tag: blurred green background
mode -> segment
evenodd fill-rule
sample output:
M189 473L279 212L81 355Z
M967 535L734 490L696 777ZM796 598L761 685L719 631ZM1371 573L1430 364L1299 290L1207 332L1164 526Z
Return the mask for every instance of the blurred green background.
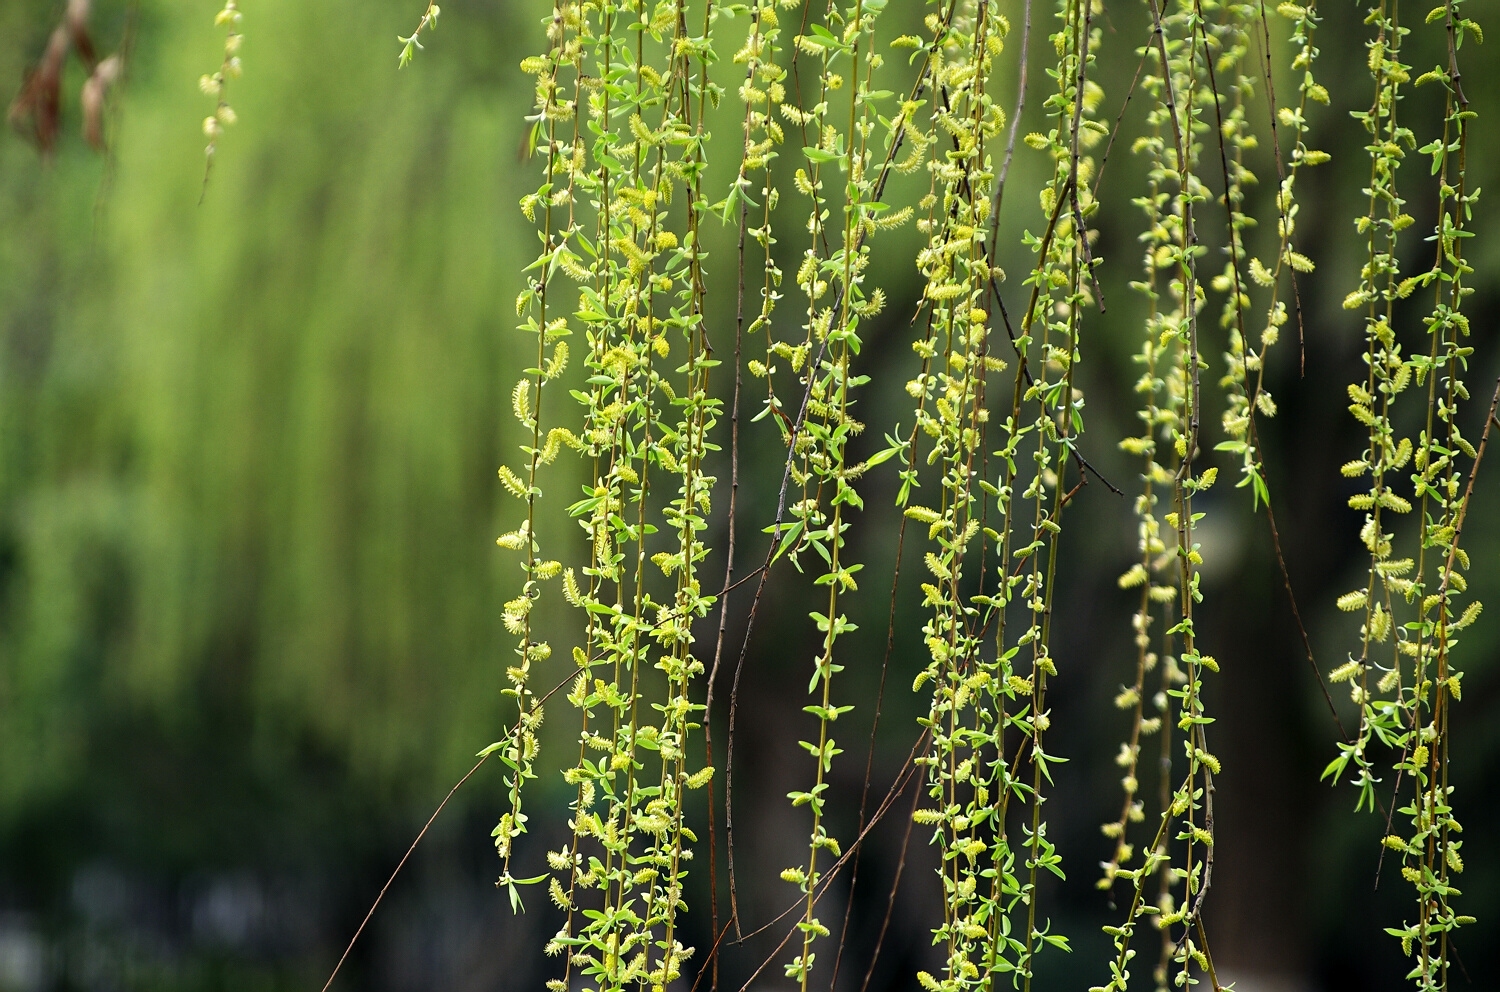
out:
M525 360L511 309L535 236L514 205L538 171L518 154L531 90L515 65L541 41L541 0L453 0L413 66L397 74L395 36L411 31L423 4L393 0L246 0L244 74L229 92L241 121L224 137L202 205L201 74L216 67L223 46L211 3L97 0L90 24L100 49L113 51L136 12L128 77L115 92L109 155L94 154L78 134L78 65L65 77L62 140L49 159L12 131L0 138L0 991L317 989L413 834L506 719L499 692L510 647L498 613L518 579L492 537L513 525L493 471L517 442L507 395ZM1337 737L1293 627L1265 534L1240 492L1223 485L1208 502L1206 636L1225 671L1210 691L1220 719L1219 858L1210 910L1216 951L1241 992L1402 988L1399 950L1381 931L1408 911L1407 889L1390 870L1372 893L1380 823L1316 780ZM1318 75L1335 94L1315 133L1336 161L1301 180L1303 248L1321 267L1301 285L1307 331L1305 376L1289 339L1276 351L1272 385L1282 412L1263 428L1288 564L1324 670L1338 663L1356 631L1330 604L1358 575L1356 520L1336 468L1361 444L1342 387L1360 373L1359 321L1339 309L1361 262L1350 219L1361 210L1362 134L1346 113L1367 101L1361 9L1345 2L1328 8ZM1108 705L1132 665L1128 598L1114 584L1134 552L1129 502L1090 485L1067 534L1054 729L1067 764L1048 810L1071 878L1047 897L1076 952L1048 960L1041 987L1078 990L1103 980L1099 926L1111 910L1092 883L1118 787L1113 759L1125 722ZM513 918L496 890L488 831L503 802L498 768L485 768L449 806L357 946L339 988L534 989L550 973L538 947L557 925L538 891L528 914ZM793 573L772 585L746 665L735 771L742 909L758 925L791 898L775 876L804 827L781 796L806 773L796 697L814 641ZM1500 988L1500 621L1487 616L1466 639L1454 785L1467 839L1463 907L1481 921L1459 935L1459 987ZM1089 458L1127 491L1135 477L1113 440L1134 427L1130 388L1141 304L1125 286L1136 274L1140 167L1121 146L1112 155L1100 228L1108 312L1088 325ZM877 246L875 278L893 300L868 349L870 447L897 417L912 359L903 337L917 286L910 230ZM929 854L917 837L872 989L914 988L936 902ZM1476 215L1472 437L1500 365L1495 332L1500 251L1490 199ZM904 595L875 778L883 790L915 737L909 681L921 655L919 604ZM900 849L901 826L878 828L860 870L841 988L858 989ZM62 11L52 0L0 4L0 82L14 93ZM1467 535L1478 597L1500 603L1500 462L1483 473ZM844 689L868 729L884 636L884 593L867 591ZM1105 10L1102 73L1112 119L1129 84L1145 22L1137 5ZM895 553L890 479L873 477L857 550L877 591ZM1020 149L1007 207L1005 267L1025 270L1019 230L1036 224L1037 154ZM1465 83L1482 121L1500 120L1500 63L1478 46L1464 49ZM730 340L732 231L711 233L711 332ZM528 862L539 862L563 801L551 776L538 782ZM745 478L779 477L778 449L761 424L746 428ZM1471 184L1494 183L1500 133L1481 123L1471 155ZM740 533L755 535L771 514L770 494L747 485ZM857 806L863 746L851 746L833 786ZM745 977L763 947L728 949L723 982ZM1424 69L1440 52L1419 29L1409 60ZM692 940L707 947L706 892L698 892ZM886 17L914 28L924 6L902 0ZM1417 92L1403 112L1432 120L1432 94ZM1044 87L1042 26L1034 40L1034 93ZM572 491L571 468L558 466L546 485ZM1411 240L1407 268L1425 265L1427 247ZM1413 192L1420 230L1433 208ZM572 618L549 617L564 644Z

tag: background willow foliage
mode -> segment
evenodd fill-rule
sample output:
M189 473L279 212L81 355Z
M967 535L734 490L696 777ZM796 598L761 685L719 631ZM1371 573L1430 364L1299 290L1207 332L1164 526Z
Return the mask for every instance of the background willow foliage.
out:
M723 949L719 985L737 988L801 919L764 983L904 988L1035 968L1034 989L1099 986L1128 949L1133 989L1195 964L1186 944L1164 943L1140 907L1192 910L1202 858L1213 830L1213 887L1201 917L1219 978L1253 988L1404 988L1412 964L1438 956L1447 915L1476 916L1452 938L1449 987L1500 977L1493 712L1498 635L1486 616L1454 635L1471 600L1496 601L1495 464L1480 475L1456 553L1454 511L1494 377L1495 239L1485 237L1496 140L1475 124L1462 162L1438 152L1469 124L1430 68L1447 65L1447 25L1421 9L1271 11L1268 51L1254 5L1065 6L1023 5L780 7L710 23L717 63L702 73L703 6L632 33L633 4L595 6L578 89L566 59L579 24L548 26L546 5L355 3L241 5L237 28L185 3L98 1L89 22L101 55L128 45L101 158L79 133L84 67L67 63L56 152L44 161L15 134L1 140L0 738L0 986L11 988L305 987L322 981L388 869L471 756L568 675L536 731L533 781L489 762L459 795L396 884L340 981L377 987L534 987L565 967L540 953L555 933L588 969L693 974L734 908L749 932L797 901L782 927ZM1344 752L1297 635L1252 492L1232 488L1258 458L1313 649L1355 748ZM0 76L17 90L63 11L42 1L0 10ZM485 834L505 812L512 878L553 875L513 918ZM1491 119L1493 56L1471 38L1458 50L1469 109ZM534 228L609 248L531 273ZM1425 414L1449 355L1469 363L1455 420ZM1379 778L1372 815L1349 812L1362 793L1316 784L1338 756L1357 783ZM907 793L883 808L922 726L934 731ZM1261 65L1274 67L1282 167L1273 164ZM1475 239L1421 240L1467 204ZM709 777L698 710L717 660ZM515 65L546 52L558 71L539 93ZM732 497L737 588L721 613ZM938 38L941 61L929 79L909 57ZM1401 519L1361 531L1361 498ZM721 814L732 784L734 890ZM1415 466L1432 480L1425 511L1407 482ZM1168 554L1189 526L1202 563ZM760 602L740 675L735 674L750 601ZM1359 660L1406 666L1384 686ZM1074 449L1103 475L1079 490ZM662 708L630 710L633 677ZM201 208L206 114L214 165ZM1029 99L1012 120L1023 50ZM1045 741L1049 776L1020 744ZM784 547L765 584L752 570Z

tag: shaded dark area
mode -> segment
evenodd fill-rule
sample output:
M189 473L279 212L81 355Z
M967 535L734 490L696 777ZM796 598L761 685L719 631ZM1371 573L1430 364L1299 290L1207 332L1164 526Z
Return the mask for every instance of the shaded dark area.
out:
M232 83L240 123L225 133L202 207L202 119L213 105L194 85L223 53L211 10L161 2L96 0L89 15L97 52L116 52L133 22L132 54L102 122L108 153L91 152L78 96L100 61L58 61L56 115L0 142L0 991L318 989L416 831L507 719L500 691L510 647L499 614L519 575L492 545L505 509L493 470L518 439L506 407L521 347L511 307L534 242L514 202L536 179L517 155L531 88L514 66L540 41L545 5L453 1L413 66L397 74L395 34L409 32L422 6L388 0L246 4L243 78ZM1405 987L1398 943L1383 933L1410 912L1409 890L1388 863L1375 889L1381 818L1352 812L1354 793L1318 782L1338 734L1299 637L1267 535L1245 492L1221 483L1208 500L1201 636L1223 667L1208 689L1220 758L1217 865L1209 913L1217 956L1240 992L1382 992ZM1363 574L1351 485L1336 469L1363 444L1343 387L1362 373L1360 319L1340 307L1363 262L1351 219L1362 211L1363 134L1350 118L1369 90L1358 8L1328 8L1316 73L1334 94L1313 135L1336 159L1299 179L1301 249L1319 268L1299 281L1305 341L1285 332L1268 378L1280 412L1260 425L1286 566L1322 672L1342 662L1358 626L1332 602ZM1044 957L1039 989L1080 989L1102 982L1111 906L1092 883L1110 848L1097 825L1116 814L1123 716L1109 702L1132 672L1131 601L1115 584L1135 553L1131 502L1092 482L1066 518L1052 735L1063 764L1047 811L1069 875L1043 896L1075 952ZM486 766L451 803L389 893L335 987L380 990L537 988L554 970L539 950L560 922L539 888L516 917L497 890L489 830L503 803L500 769ZM779 564L761 604L740 683L733 773L737 895L746 932L772 920L796 895L776 874L798 860L806 824L784 795L805 785L803 690L818 635L803 613L811 579ZM1500 987L1500 625L1490 613L1463 640L1464 699L1454 712L1456 804L1468 833L1457 989ZM1099 245L1108 310L1084 321L1089 460L1128 494L1138 469L1114 445L1135 424L1130 365L1144 306L1137 295L1140 164L1120 145L1110 155ZM832 779L834 836L854 836L887 635L887 606L898 531L894 475L871 474L851 553L866 564L839 692L856 705ZM864 455L900 420L913 363L907 321L919 293L907 230L876 250L876 278L892 301L867 338ZM917 736L913 674L922 659L919 540L907 543L867 809L878 807ZM860 989L904 851L910 791L870 834L858 866L833 887L834 921L855 882L837 989ZM934 967L929 928L940 909L932 851L914 828L870 992L915 988L914 971ZM1474 217L1470 437L1500 369L1500 243L1489 198ZM0 84L19 94L66 12L63 4L30 0L0 6ZM1500 604L1500 450L1491 450L1466 533L1476 598ZM1134 71L1146 15L1109 10L1100 69L1112 121ZM1037 154L1020 149L1005 210L1007 295L1029 263L1018 233L1036 223ZM555 774L542 777L518 874L535 874L564 825L567 791ZM732 230L709 231L715 347L732 348ZM775 486L741 485L739 577L761 561ZM1465 81L1481 122L1500 118L1500 68L1491 49L1464 49ZM746 401L741 480L779 478L782 449ZM736 590L713 727L720 762L750 582ZM720 988L738 988L791 922L724 949ZM711 946L707 850L697 860L686 944ZM1470 184L1495 183L1500 130L1476 128ZM1437 94L1414 89L1402 110L1410 121L1435 118ZM728 920L727 866L719 814L717 913ZM567 644L576 620L552 600L543 621ZM1420 71L1442 54L1417 30L1407 54ZM564 458L544 481L549 495L577 491ZM563 548L579 533L556 513L543 537ZM892 30L917 30L922 5L891 9ZM560 712L543 745L561 751L573 732ZM1432 227L1432 206L1413 193L1414 231ZM1424 268L1430 248L1413 236L1403 267ZM775 963L756 987L787 988ZM1353 721L1346 691L1334 688L1340 718ZM32 146L51 120L50 157ZM1222 341L1204 349L1218 374Z

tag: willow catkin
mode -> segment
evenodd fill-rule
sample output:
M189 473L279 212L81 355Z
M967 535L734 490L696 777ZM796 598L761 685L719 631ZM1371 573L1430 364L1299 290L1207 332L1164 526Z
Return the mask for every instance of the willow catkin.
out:
M533 615L544 584L558 577L562 570L559 561L541 558L537 532L540 469L555 459L565 438L575 446L578 440L564 428L543 429L544 412L552 410L546 398L558 388L568 360L571 326L559 299L563 294L563 280L578 270L571 242L575 234L571 205L576 166L573 150L577 143L577 89L568 92L565 74L574 68L578 53L578 22L573 8L561 2L554 9L548 54L530 59L522 67L535 76L535 131L546 159L544 184L537 191L522 198L520 206L527 219L538 225L543 249L529 270L538 273L515 302L522 332L536 337L534 366L512 388L512 412L529 438L519 449L524 460L521 472L503 465L499 472L502 484L525 505L521 526L497 539L499 546L522 554L523 585L519 594L504 604L502 614L507 631L518 638L515 662L506 668L509 685L502 693L516 701L518 730L499 756L508 769L506 780L509 807L491 833L503 865L498 885L507 891L513 908L521 907L520 884L510 871L515 839L525 833L524 786L532 778L539 749L537 731L545 714L531 687L533 668L551 658L551 644L535 635Z

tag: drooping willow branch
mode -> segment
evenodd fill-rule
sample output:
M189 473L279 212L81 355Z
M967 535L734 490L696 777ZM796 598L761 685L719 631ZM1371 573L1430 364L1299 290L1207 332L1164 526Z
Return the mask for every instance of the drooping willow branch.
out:
M913 472L904 473L900 499L908 518L928 526L926 604L933 612L924 632L931 660L915 685L931 685L932 699L924 723L933 734L934 753L926 757L928 804L916 812L918 822L934 826L934 841L943 852L944 923L934 934L948 948L944 975L918 975L928 989L986 987L1004 972L1029 985L1035 954L1045 943L1067 948L1066 938L1041 925L1036 903L1038 870L1061 870L1039 813L1049 757L1040 742L1047 723L1045 679L1056 672L1048 648L1060 512L1072 495L1061 483L1075 433L1081 429L1081 398L1073 388L1071 371L1077 359L1077 319L1089 297L1090 269L1081 217L1093 204L1079 199L1080 148L1094 140L1080 123L1098 102L1099 90L1087 77L1091 46L1096 43L1085 5L1064 4L1053 42L1064 55L1058 93L1046 102L1055 123L1049 136L1029 135L1028 144L1051 152L1055 176L1044 194L1047 230L1029 241L1039 260L1025 283L1033 288L1016 344L1018 356L1002 438L999 485L975 475L988 432L987 374L1006 370L1005 362L989 354L987 301L997 274L986 239L995 175L988 143L1004 132L1005 116L986 88L1009 25L993 7L979 3L972 18L958 18L936 50L946 57L933 71L939 95L927 144L932 185L921 227L930 240L917 261L926 283L927 331L913 346L923 358L923 372L907 386L917 403L917 426L933 443L926 461L941 469L937 506L912 503ZM970 591L964 573L993 541L998 572L993 587ZM1013 844L1006 821L1012 796L1030 805L1022 844ZM1019 549L1013 545L1016 498L1034 503ZM1023 632L1007 636L1006 609L1013 603L1032 620ZM1013 662L1024 650L1030 655L1026 678ZM1008 754L1006 730L1020 733L1021 742ZM996 630L994 655L986 652L987 631ZM1019 764L1030 759L1030 782L1019 774ZM1021 470L1031 444L1034 469ZM1036 346L1035 375L1026 358Z
M243 39L240 29L242 15L235 0L225 0L225 5L215 16L215 25L226 29L223 57L219 70L202 76L199 81L200 90L216 100L215 111L204 119L202 127L208 142L205 148L205 167L200 202L206 191L219 141L224 129L237 121L237 115L228 101L228 82L242 74L242 64L238 53Z
M1267 353L1277 342L1289 316L1283 288L1289 284L1296 295L1296 274L1314 271L1313 261L1295 249L1296 220L1301 208L1295 201L1296 181L1302 168L1328 163L1329 153L1307 147L1309 102L1325 105L1330 101L1326 88L1314 81L1312 70L1319 51L1312 42L1319 18L1314 4L1281 3L1276 12L1292 21L1293 71L1298 74L1296 106L1277 106L1274 102L1265 10L1258 11L1265 60L1261 77L1270 111L1271 140L1279 179L1275 200L1276 254L1270 266L1247 250L1245 243L1253 224L1242 212L1244 187L1255 180L1244 164L1245 153L1256 147L1256 139L1249 129L1246 105L1251 98L1255 82L1241 65L1254 41L1256 12L1249 4L1231 4L1229 51L1222 63L1240 70L1232 86L1235 102L1226 130L1224 118L1218 118L1232 256L1224 275L1215 280L1215 289L1229 294L1221 321L1229 333L1229 349L1225 354L1227 372L1223 379L1227 401L1222 424L1228 439L1215 447L1241 457L1241 480L1237 485L1251 489L1253 505L1271 502L1256 426L1257 416L1273 417L1277 409L1265 382ZM1251 284L1269 289L1257 346L1248 339L1246 324ZM1282 131L1291 135L1290 162L1284 166L1280 144ZM1223 157L1226 139L1233 148L1233 160Z
M1136 654L1133 679L1116 698L1116 706L1131 712L1129 733L1118 754L1125 799L1119 817L1103 826L1115 849L1099 883L1106 890L1122 879L1132 884L1128 910L1120 925L1107 928L1117 946L1107 990L1128 989L1135 931L1147 916L1162 934L1154 976L1157 988L1166 989L1175 960L1177 985L1189 980L1193 963L1218 987L1201 911L1212 880L1214 841L1213 778L1220 766L1207 745L1201 681L1218 663L1198 649L1193 607L1201 598L1194 495L1212 485L1217 469L1195 470L1201 439L1202 306L1205 296L1196 268L1207 248L1198 242L1197 205L1208 200L1208 181L1199 173L1202 136L1213 135L1224 207L1227 262L1210 287L1224 295L1220 324L1228 333L1226 440L1215 447L1241 456L1241 486L1251 487L1253 503L1269 500L1256 439L1255 416L1275 414L1264 385L1265 355L1288 317L1280 296L1284 272L1310 271L1312 262L1291 248L1298 208L1292 197L1298 168L1328 160L1305 145L1307 101L1327 102L1327 94L1312 80L1311 30L1317 19L1310 9L1286 3L1277 10L1293 21L1294 69L1302 71L1297 108L1277 107L1267 62L1264 81L1280 185L1275 200L1278 253L1272 267L1261 263L1246 242L1256 220L1246 210L1247 189L1256 179L1246 162L1259 143L1250 123L1255 81L1243 66L1258 28L1269 38L1264 12L1242 3L1213 4L1198 0L1165 10L1152 5L1153 35L1143 54L1156 63L1143 85L1157 104L1147 117L1153 132L1136 143L1152 160L1149 194L1137 201L1146 213L1146 280L1136 284L1153 308L1139 356L1142 433L1121 446L1144 460L1143 489L1137 500L1139 560L1119 579L1123 588L1140 590L1134 626ZM1145 856L1139 868L1128 868L1137 854L1130 825L1147 818L1140 782L1142 738L1159 733L1158 816L1156 831L1138 843ZM1247 348L1246 319L1255 285L1270 289L1259 349ZM1282 173L1276 124L1293 132L1292 169ZM1170 728L1179 729L1186 773L1174 780ZM1171 491L1172 510L1159 519L1156 507L1160 491ZM1146 717L1147 679L1155 674L1154 715ZM1159 620L1163 629L1155 651L1151 628ZM1172 889L1178 881L1186 883L1180 904ZM1171 468L1157 445L1170 444ZM1176 534L1171 545L1163 537L1162 523ZM1157 889L1153 903L1146 893L1153 879Z
M536 509L541 490L538 470L555 459L564 441L575 447L581 442L563 427L544 432L543 417L549 386L561 378L569 359L567 318L556 316L561 273L569 271L573 257L568 244L574 233L572 214L573 162L562 139L571 128L576 142L577 90L569 100L560 73L576 56L578 41L558 6L549 53L529 66L536 76L536 110L533 133L545 134L546 171L544 185L521 201L527 219L540 224L541 254L527 271L538 273L516 301L517 315L526 318L520 329L536 338L534 364L512 390L512 411L530 438L520 449L525 461L525 478L505 465L499 469L500 480L511 495L523 501L526 512L520 526L496 539L499 546L523 553L521 594L504 604L503 617L507 631L519 638L516 663L506 669L510 687L503 691L517 703L520 732L501 758L510 771L506 781L511 809L502 815L492 834L503 865L499 885L506 889L514 909L522 904L518 885L510 870L514 839L525 833L527 818L523 810L524 782L535 777L533 766L539 747L536 733L544 713L529 687L533 666L551 657L551 645L533 636L533 614L543 583L556 578L562 570L560 562L540 558Z
M1347 477L1371 476L1368 492L1351 497L1349 506L1366 514L1360 535L1371 561L1365 585L1338 598L1339 608L1362 615L1359 653L1329 675L1334 682L1347 682L1360 714L1359 732L1329 765L1324 776L1337 779L1352 766L1358 808L1375 809L1378 752L1389 751L1395 776L1388 823L1399 813L1411 822L1407 833L1389 828L1383 845L1401 856L1401 872L1417 892L1416 919L1389 929L1415 963L1410 976L1424 992L1448 988L1449 934L1473 918L1456 914L1449 901L1459 893L1451 878L1463 870L1461 826L1454 816L1449 781L1449 707L1461 697L1462 673L1451 660L1458 633L1476 621L1482 605L1475 599L1460 608L1469 559L1459 542L1480 454L1464 436L1458 422L1461 402L1469 398L1462 377L1472 350L1463 302L1474 290L1464 282L1472 270L1464 255L1474 197L1466 178L1468 136L1474 118L1463 89L1457 51L1465 37L1479 30L1452 2L1433 9L1426 19L1444 35L1447 59L1413 81L1400 53L1406 34L1395 0L1374 6L1367 21L1376 28L1368 59L1376 90L1372 108L1359 116L1370 136L1369 214L1358 223L1368 242L1368 260L1345 307L1365 310L1367 378L1348 387L1352 414L1369 431L1365 455L1342 468ZM1400 233L1415 222L1396 191L1396 177L1408 151L1430 157L1436 189L1435 259L1428 270L1402 279L1397 263ZM1441 86L1444 110L1440 133L1425 144L1397 116L1407 84ZM1426 391L1424 424L1416 436L1402 436L1392 416L1399 399L1413 386ZM1422 321L1429 343L1417 348L1397 305L1423 288L1432 290L1432 309ZM1470 486L1463 486L1462 460L1470 461ZM1410 465L1409 490L1400 473ZM1411 797L1401 807L1403 784Z
M671 983L693 952L677 939L693 831L685 823L684 793L706 786L712 767L689 770L688 745L703 708L692 692L703 665L693 652L692 626L714 603L700 579L712 483L703 466L720 404L709 392L708 374L715 364L703 324L702 177L706 162L705 106L723 92L707 76L715 8L706 6L702 25L690 24L686 3L658 5L653 12L628 4L560 5L552 24L562 57L575 79L574 138L556 149L569 177L569 224L553 265L578 285L577 319L585 326L589 390L573 392L585 413L578 444L592 464L592 484L570 510L590 537L591 559L581 584L571 569L564 573L564 596L588 617L585 645L574 652L581 673L568 699L582 714L579 759L565 777L576 786L571 844L550 854L552 896L568 920L548 947L601 987ZM673 534L672 550L648 551L653 533ZM538 77L556 68L538 63Z
M872 73L881 61L874 51L876 22L886 0L857 0L846 8L830 4L826 25L813 24L795 39L796 48L821 62L817 97L808 108L782 108L808 136L795 186L811 203L807 247L795 281L806 299L802 342L790 351L794 372L803 365L808 417L792 448L792 480L801 487L802 499L788 507L798 554L812 549L827 565L814 584L827 587L826 611L808 614L823 636L809 688L815 700L803 710L818 719L818 742L799 742L815 759L813 786L789 794L795 806L807 806L813 815L806 864L784 870L781 877L799 886L805 896L801 952L785 969L806 991L814 961L813 942L831 932L814 915L820 851L839 857L839 841L828 833L824 816L829 773L838 749L831 732L836 721L854 708L831 698L833 676L843 669L834 652L840 636L857 628L842 611L841 596L856 590L860 564L849 561L845 534L852 526L850 515L864 505L852 484L865 467L848 463L848 445L864 428L852 415L853 390L868 378L854 375L853 363L861 348L860 322L879 313L885 296L878 290L868 298L862 286L870 252L867 224L878 196L873 188L879 173L869 139L875 129ZM824 179L843 176L842 219L838 248L823 259L819 250L828 240L829 201L824 192ZM829 123L840 89L848 86L846 131ZM836 289L832 304L822 304L823 297Z

